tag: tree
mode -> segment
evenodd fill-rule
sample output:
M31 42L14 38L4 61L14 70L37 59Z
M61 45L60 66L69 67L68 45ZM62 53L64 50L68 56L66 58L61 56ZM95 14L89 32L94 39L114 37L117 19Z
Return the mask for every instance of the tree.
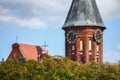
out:
M0 65L0 80L119 80L120 78L120 63L118 64L112 64L108 63L100 64L93 62L91 62L87 64L80 64L69 59L70 58L65 58L60 56L54 57L43 55L42 57L42 61L40 61L38 62L33 60L27 61L23 58L21 58L17 60L8 60Z

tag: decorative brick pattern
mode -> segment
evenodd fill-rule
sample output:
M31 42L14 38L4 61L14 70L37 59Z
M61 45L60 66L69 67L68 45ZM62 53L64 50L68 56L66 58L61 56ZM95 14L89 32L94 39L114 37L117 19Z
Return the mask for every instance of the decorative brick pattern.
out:
M99 63L103 63L103 42L99 43L99 44L94 40L94 36L93 35L96 29L101 29L103 32L104 28L93 26L86 26L80 27L82 26L78 27L80 26L76 27L73 26L69 27L63 28L65 31L65 51L66 57L70 57L69 58L80 63L87 63L91 61L94 61ZM77 35L77 39L75 44L69 44L66 38L67 34L70 30L72 30L76 31ZM83 40L83 51L80 51L80 40ZM89 51L89 40L92 40L92 46L91 44L92 49L93 50ZM76 46L75 47L75 49L76 50L72 51L72 45ZM99 51L97 51L97 50L97 45L99 49ZM75 54L72 54L73 53Z

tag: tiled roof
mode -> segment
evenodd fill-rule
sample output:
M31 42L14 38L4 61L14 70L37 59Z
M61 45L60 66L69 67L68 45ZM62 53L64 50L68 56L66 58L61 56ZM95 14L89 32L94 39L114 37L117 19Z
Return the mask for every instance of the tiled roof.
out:
M36 60L37 62L38 58L38 54L39 56L42 52L42 50L40 46L31 45L25 44L17 44L19 45L19 49L22 54L25 59L26 57L26 60Z

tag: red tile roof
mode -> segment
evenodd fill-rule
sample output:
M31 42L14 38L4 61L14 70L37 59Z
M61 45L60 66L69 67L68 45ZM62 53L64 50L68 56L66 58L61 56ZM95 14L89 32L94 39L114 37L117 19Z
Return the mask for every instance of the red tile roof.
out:
M25 59L26 57L26 60L34 60L38 61L38 54L39 56L42 52L42 50L40 46L31 45L25 44L17 44L19 45L19 49L22 54Z
M17 59L21 57L25 58L27 60L33 60L37 61L42 60L40 58L42 57L40 57L42 53L43 54L49 55L48 54L48 50L41 50L43 49L39 46L26 44L22 44L14 43L12 46L12 50L7 59L7 60L10 59Z

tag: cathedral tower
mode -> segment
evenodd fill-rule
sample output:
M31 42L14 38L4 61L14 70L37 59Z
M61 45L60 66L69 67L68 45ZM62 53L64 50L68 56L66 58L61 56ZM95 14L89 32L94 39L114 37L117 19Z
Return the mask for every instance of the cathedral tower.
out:
M65 51L66 57L68 57L74 61L78 61L80 63L88 63L90 61L94 61L98 63L103 63L103 33L104 29L106 29L103 23L99 12L96 4L95 0L73 0L72 3L71 7L68 14L65 22L62 28L65 32Z

